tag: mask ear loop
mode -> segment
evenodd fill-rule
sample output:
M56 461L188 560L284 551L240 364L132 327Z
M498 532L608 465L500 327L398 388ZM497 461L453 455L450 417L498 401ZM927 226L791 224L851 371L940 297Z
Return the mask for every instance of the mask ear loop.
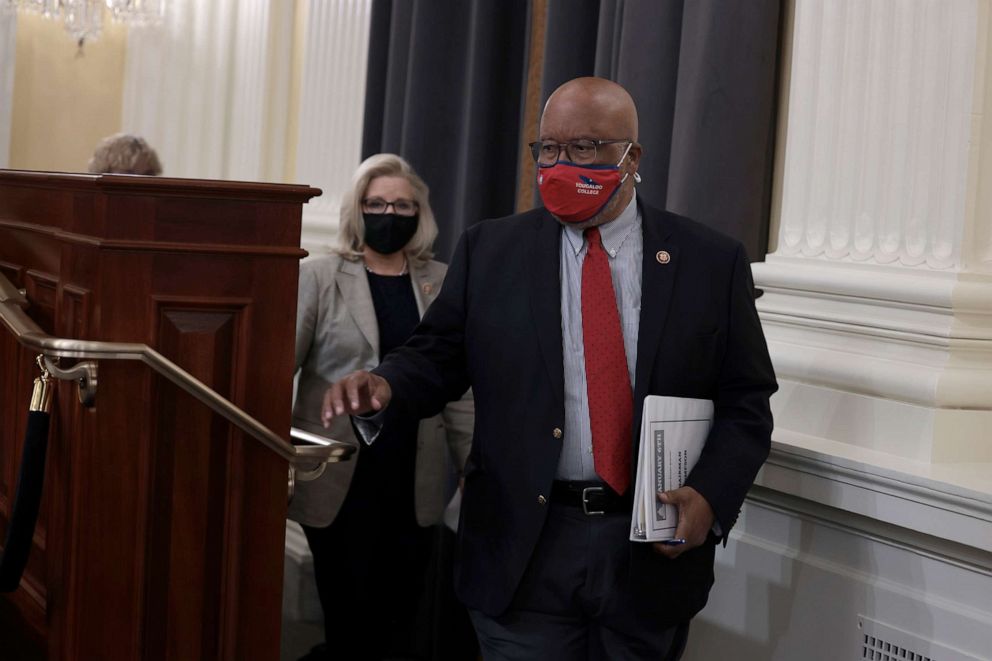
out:
M618 162L616 166L618 168L621 166L624 160L628 155L630 150L634 144L633 142L629 142L627 147Z
M632 147L634 143L631 140L625 150L616 166L618 170L622 164L624 160L628 156L629 152ZM625 173L620 182L620 186L624 183L629 175L629 173ZM640 179L638 174L635 171L634 176L634 180L639 183Z

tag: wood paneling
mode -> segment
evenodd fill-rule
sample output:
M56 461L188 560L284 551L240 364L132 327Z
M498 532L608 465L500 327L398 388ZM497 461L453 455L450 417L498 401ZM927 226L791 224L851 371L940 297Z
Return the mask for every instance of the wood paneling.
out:
M57 392L41 526L21 589L0 599L0 633L45 659L278 659L286 491L285 462L141 364L102 360L95 408L85 409L78 403L74 384L62 383ZM277 432L289 429L301 204L318 191L299 186L0 171L0 271L27 290L32 317L48 332L67 337L148 343ZM0 533L4 530L19 454L34 358L0 329Z

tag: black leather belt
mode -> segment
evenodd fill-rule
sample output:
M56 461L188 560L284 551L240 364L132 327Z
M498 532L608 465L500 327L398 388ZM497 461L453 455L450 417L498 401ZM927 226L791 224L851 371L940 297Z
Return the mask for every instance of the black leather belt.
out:
M602 483L570 481L553 481L550 501L555 504L581 508L586 515L601 515L611 513L631 513L632 505L631 489L624 495L618 495L609 487Z

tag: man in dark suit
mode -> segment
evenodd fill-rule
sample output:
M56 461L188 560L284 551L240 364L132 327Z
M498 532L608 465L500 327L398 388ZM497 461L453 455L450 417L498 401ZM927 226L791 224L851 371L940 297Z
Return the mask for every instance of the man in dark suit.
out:
M768 453L772 423L768 399L777 387L754 303L749 264L741 244L685 218L651 208L637 200L634 189L641 152L634 101L621 86L603 79L582 78L566 83L550 96L541 119L539 142L532 144L544 208L472 226L460 239L442 291L411 340L370 373L357 371L329 389L324 400L324 422L338 415L375 413L357 420L369 439L399 411L417 417L431 416L472 386L476 404L474 444L466 467L456 570L456 591L471 611L486 659L679 659L684 648L690 618L704 606L713 580L714 547L730 532L755 474ZM678 546L629 542L631 500L644 396L663 395L714 400L714 422L701 456L682 488L658 496L679 508Z

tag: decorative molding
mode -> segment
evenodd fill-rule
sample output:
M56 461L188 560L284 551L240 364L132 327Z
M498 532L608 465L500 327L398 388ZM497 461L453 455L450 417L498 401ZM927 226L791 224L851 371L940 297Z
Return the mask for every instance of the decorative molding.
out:
M341 0L332 3L319 0L306 0L307 21L302 78L296 172L297 179L321 188L324 194L303 208L303 245L315 248L329 245L336 231L342 194L347 188L361 157L363 119L372 1L368 0Z
M29 232L44 235L69 244L84 245L104 250L139 251L151 251L167 253L232 254L250 256L287 257L300 260L307 255L301 248L279 246L200 243L148 240L106 239L68 232L49 226L13 221L0 220L0 228Z
M746 507L773 511L798 521L827 527L870 542L881 544L906 551L977 574L983 578L992 579L992 558L988 551L927 534L918 530L902 527L877 518L865 516L755 485L748 496ZM787 555L793 552L787 545L773 542L746 530L739 531L735 530L730 535L736 542L744 541L781 555ZM869 580L871 576L861 572L851 572L849 568L842 568L831 562L819 562L820 567L830 567L836 572Z
M40 326L45 332L54 332L57 318L58 306L58 294L59 278L57 274L35 269L27 269L24 274L22 285L30 302L30 312L32 320Z
M826 294L844 298L866 299L878 305L906 304L939 309L942 313L950 310L956 279L955 273L832 261L780 255L776 253L768 256L766 261L751 265L757 283L763 289L795 291L799 293ZM992 305L985 306L992 312Z
M776 492L872 519L982 551L987 555L992 547L992 461L981 464L948 464L937 466L907 460L776 428L772 452L756 481L756 496L768 500L783 497L770 495Z
M0 259L0 273L3 273L15 287L23 288L23 274L25 270L24 266Z
M91 308L91 293L89 289L71 284L64 284L62 288L62 308L63 312L60 318L60 327L56 330L56 334L71 338L85 339L89 334L89 312Z
M959 268L967 204L972 111L979 5L978 0L910 2L847 0L796 0L795 23L779 253L936 269Z
M971 410L922 406L816 384L803 383L779 377L779 390L771 400L777 431L828 440L842 446L854 447L916 462L992 462L992 446L987 441L987 431L992 423L992 414L987 410Z
M7 12L0 10L0 168L7 168L9 163L12 122L16 43L17 14L13 11Z
M756 283L765 292L757 304L778 376L798 382L940 409L992 410L992 280L963 278L957 273L865 264L861 265L770 255L765 263L752 265Z
M163 177L135 177L117 174L69 174L33 171L7 171L0 174L1 183L26 189L33 188L49 189L53 180L59 181L60 192L79 190L89 192L97 191L108 194L135 195L141 194L154 197L217 198L229 201L272 201L304 204L312 197L320 194L319 189L291 184L246 182L219 180L179 179Z

